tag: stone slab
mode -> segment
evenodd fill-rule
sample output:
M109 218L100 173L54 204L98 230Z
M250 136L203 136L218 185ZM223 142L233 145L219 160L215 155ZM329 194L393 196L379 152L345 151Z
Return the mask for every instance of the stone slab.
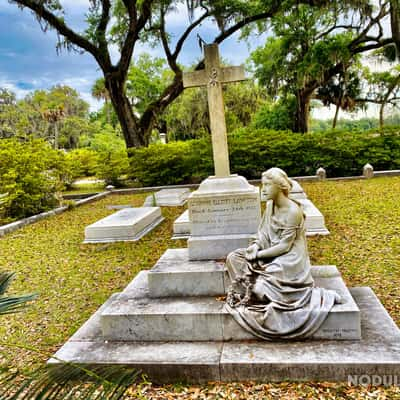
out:
M281 342L225 343L221 357L221 381L245 380L270 381L292 380L301 381L310 380L347 381L350 375L385 375L400 376L400 331L370 288L357 288L350 290L362 312L362 339L358 341L341 342L335 341L314 341L297 342L289 344Z
M174 221L173 228L174 235L185 235L187 238L190 234L190 227L189 214L189 210L186 210Z
M358 341L316 340L311 341L277 342L242 341L225 343L217 342L108 342L98 335L100 331L99 318L93 318L87 322L86 336L80 336L78 340L73 340L74 336L55 354L56 359L49 360L49 365L59 364L61 360L91 367L100 365L136 367L146 373L152 382L169 383L186 381L192 383L202 383L210 381L285 381L347 381L350 375L359 375L400 376L400 331L370 288L365 287L349 289L361 311L362 338Z
M131 298L123 293L118 298L113 300L101 314L101 322L104 339L115 341L210 341L254 339L254 336L243 329L237 324L226 309L224 300L216 297L166 297L154 299L146 295L142 297L135 296ZM329 266L327 268L319 267L315 281L317 286L336 290L345 302L334 306L327 318L313 338L348 340L360 339L360 319L359 310L335 267ZM157 269L164 269L164 276L165 286L173 287L174 275L167 272L168 267L159 264ZM189 271L188 277L199 276L200 272ZM185 280L184 273L181 273L181 283ZM220 280L223 281L223 273L220 273ZM152 275L147 271L147 276ZM135 280L130 284L135 285ZM144 282L139 284L144 286Z
M134 297L168 297L191 296L221 296L225 294L229 284L229 278L225 266L225 261L190 261L187 247L178 249L167 249L152 269L145 272L140 272L138 276L128 285L121 295L127 294L128 297L135 295ZM334 282L337 278L341 279L341 275L335 265L325 265L323 266L313 266L311 270L313 278L317 283L324 278L328 278ZM339 282L338 287L345 284Z
M308 199L296 199L303 207L304 213L306 217L305 220L306 236L321 235L327 235L331 234L325 225L325 220L323 215L318 208L314 205L312 201Z
M225 294L224 270L225 270L224 262L210 261L189 261L188 249L168 249L153 268L148 272L148 289L150 297L167 297L190 296L210 296Z
M138 240L164 220L159 207L142 207L140 208L125 208L94 223L85 228L85 238L84 243L98 243L122 241L134 241Z
M161 383L181 381L201 383L206 383L210 381L216 381L220 379L219 366L220 355L222 351L223 343L201 342L194 343L170 342L157 343L145 342L109 342L101 340L74 341L70 340L53 356L58 359L49 359L48 366L59 365L61 361L71 361L75 364L88 367L101 365L118 366L128 366L142 371L150 377L151 381Z
M155 201L157 206L181 206L185 204L191 192L188 188L177 188L173 189L164 189L159 191L154 194Z
M194 236L190 236L187 242L190 260L216 260L225 259L229 253L239 248L248 247L249 243L254 239L255 235L253 234L232 234L230 235L226 234L224 235L214 235Z

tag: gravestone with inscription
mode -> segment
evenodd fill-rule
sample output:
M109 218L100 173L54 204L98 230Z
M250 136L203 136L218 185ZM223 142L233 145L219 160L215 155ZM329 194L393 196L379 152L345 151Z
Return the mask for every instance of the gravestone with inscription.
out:
M298 182L292 179L293 186L291 191L289 197L299 202L303 207L304 213L306 217L305 221L306 235L308 236L325 235L329 235L329 230L326 228L324 216L314 204L311 200L308 199L306 193ZM173 235L172 239L188 239L191 235L191 227L189 214L189 210L185 210L174 222L173 227ZM262 196L261 197L261 201L265 201ZM249 224L250 225L255 226L255 224ZM256 231L253 232L255 235Z

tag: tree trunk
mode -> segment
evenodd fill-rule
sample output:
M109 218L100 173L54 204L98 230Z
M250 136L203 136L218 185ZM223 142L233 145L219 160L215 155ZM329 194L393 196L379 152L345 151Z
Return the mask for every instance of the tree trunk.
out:
M340 107L339 102L336 106L336 109L332 125L332 129L335 129L336 127L339 113Z
M138 121L133 112L133 110L128 98L125 93L124 83L113 76L108 75L105 80L107 88L109 92L110 98L118 118L126 144L127 148L131 148L136 147L136 148L143 147L148 145L148 141L138 125Z
M108 99L109 98L105 98L106 115L106 118L107 124L111 125L111 120L110 105Z
M58 149L59 133L58 128L58 124L56 120L54 123L54 149Z
M381 107L380 105L379 116L379 124L380 128L383 128L384 122L384 112L385 102L382 102Z
M304 133L308 132L309 114L310 108L311 94L308 90L301 89L297 91L296 117L295 119L294 130L296 132Z

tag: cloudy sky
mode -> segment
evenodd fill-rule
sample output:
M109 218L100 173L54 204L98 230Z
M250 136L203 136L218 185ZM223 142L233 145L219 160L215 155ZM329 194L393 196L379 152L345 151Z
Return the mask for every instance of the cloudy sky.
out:
M47 89L58 84L64 84L72 87L79 91L84 99L90 103L92 111L97 109L101 104L91 97L90 92L94 81L101 76L101 72L91 55L87 54L68 53L65 49L58 55L56 51L57 36L54 31L43 32L38 22L29 10L21 10L14 4L9 4L7 0L0 0L0 87L5 87L15 92L19 98L36 89ZM224 42L220 47L221 56L230 63L237 64L244 63L248 57L251 50L264 43L265 37L253 37L249 43L239 42L238 36L234 36ZM210 23L205 23L192 33L183 49L179 62L185 65L191 65L202 56L197 40L197 33L207 42L211 42L217 32L214 26ZM76 30L81 31L85 29L85 15L88 9L88 0L61 0L65 10L65 18L67 23ZM170 15L167 24L168 30L177 35L185 29L188 19L186 9L183 5L178 11ZM156 55L162 56L162 49L143 45L136 48L136 55L143 51ZM332 116L333 110L319 109L317 113L319 118ZM118 51L113 50L115 59Z
M15 92L19 98L31 91L37 89L46 89L58 84L68 85L78 90L84 99L90 103L92 109L96 109L99 105L90 95L90 89L95 80L100 77L101 73L96 63L90 55L86 53L82 54L70 53L64 50L58 55L56 51L57 36L54 31L43 32L33 14L26 9L22 11L14 4L9 4L7 0L0 0L0 87L8 88ZM205 24L194 33L184 48L179 62L185 65L190 65L202 56L197 42L196 36L198 32L205 41L211 41L216 32L211 24ZM88 0L62 0L66 11L65 15L67 23L82 32L85 27L84 17L88 7ZM224 58L233 63L244 63L249 54L248 44L238 42L237 36L225 42L221 47L221 54ZM168 25L170 30L177 33L182 31L187 23L188 17L184 7L169 17ZM148 52L154 55L161 55L160 49L154 49L145 45L137 47L137 54L144 51ZM254 38L251 44L252 49L262 43L262 39Z

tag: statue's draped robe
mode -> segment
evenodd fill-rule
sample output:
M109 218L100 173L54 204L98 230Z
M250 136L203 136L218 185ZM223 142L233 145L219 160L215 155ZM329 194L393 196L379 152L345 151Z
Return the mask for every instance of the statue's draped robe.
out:
M305 235L304 216L299 226L287 226L273 214L273 203L270 199L267 203L265 212L255 241L261 249L266 249L279 243L284 239L291 244L290 249L287 253L273 258L249 262L245 258L245 249L239 249L229 254L226 264L231 281L248 276L253 284L252 292L257 300L246 306L242 305L233 308L227 305L228 310L241 326L256 336L267 340L282 339L299 339L311 336L316 332L328 315L338 296L334 291L314 287Z

